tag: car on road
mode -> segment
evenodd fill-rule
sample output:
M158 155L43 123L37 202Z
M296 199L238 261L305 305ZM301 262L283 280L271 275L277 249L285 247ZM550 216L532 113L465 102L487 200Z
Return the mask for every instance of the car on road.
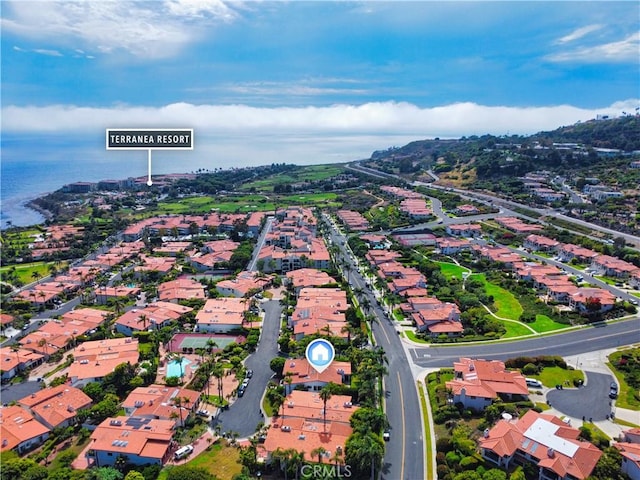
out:
M242 382L241 387L242 389L246 389L249 383L249 378L245 378Z
M250 370L250 369L246 371L246 378L252 378L253 374L253 370Z
M390 439L390 432L387 430L383 432L383 440L385 441L389 441Z
M618 394L618 386L616 382L611 382L610 387L609 397L613 399L617 398Z
M245 392L245 388L242 387L238 388L237 395L238 397L242 397L243 396Z

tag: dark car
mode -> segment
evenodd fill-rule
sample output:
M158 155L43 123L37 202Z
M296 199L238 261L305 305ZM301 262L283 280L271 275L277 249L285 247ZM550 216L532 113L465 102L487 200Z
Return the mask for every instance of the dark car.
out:
M246 377L248 378L252 378L253 374L253 370L250 370L250 369L246 371Z
M609 397L613 399L617 398L618 394L618 386L616 382L611 382L610 387Z
M242 397L244 395L245 391L245 389L241 387L240 387L237 392L237 396L240 397Z

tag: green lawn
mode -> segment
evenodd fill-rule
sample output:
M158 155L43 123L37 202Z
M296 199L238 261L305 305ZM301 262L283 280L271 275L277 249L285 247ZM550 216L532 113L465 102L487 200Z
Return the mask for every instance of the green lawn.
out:
M208 213L214 210L226 213L241 213L253 211L268 211L272 210L276 207L272 202L268 202L263 195L245 195L241 196L219 197L203 196L191 197L185 198L171 202L160 202L154 210L155 213L180 214L192 213L195 214L201 214Z
M506 339L504 338L511 338L532 335L534 334L523 324L518 322L503 321L502 323L506 329L506 333L500 338Z
M50 275L49 267L56 264L53 262L33 262L35 263L22 264L0 268L0 277L5 277L9 269L15 267L16 272L19 280L26 284L34 282L33 273L36 272L40 275L39 279ZM63 262L56 266L56 268L60 269L66 266L67 262Z
M306 181L313 181L322 180L333 177L345 171L343 165L332 164L330 165L317 165L303 166L291 171L271 176L267 178L247 183L241 186L239 190L248 191L252 189L264 192L272 192L274 185L283 184L289 184L298 183Z
M499 286L493 284L486 281L486 278L481 274L474 274L472 277L483 281L485 285L485 290L488 295L493 296L496 309L495 314L499 317L515 320L518 320L523 312L523 308L513 294Z
M584 375L582 371L578 370L566 370L559 367L545 367L539 375L533 375L529 377L538 379L542 382L544 386L551 388L559 384L564 385L567 380L569 383L570 387L573 387L573 380L577 380L580 379L584 381Z
M548 316L537 313L535 322L529 324L536 332L541 333L554 331L563 329L571 327L569 325L556 322Z
M206 450L196 457L188 461L188 465L197 468L203 468L221 480L231 480L234 475L241 473L243 467L239 462L239 451L236 447L227 446L223 440L219 440L212 444L209 450Z
M469 272L469 269L452 263L444 262L436 262L440 267L442 274L448 279L453 278L462 279L462 272Z

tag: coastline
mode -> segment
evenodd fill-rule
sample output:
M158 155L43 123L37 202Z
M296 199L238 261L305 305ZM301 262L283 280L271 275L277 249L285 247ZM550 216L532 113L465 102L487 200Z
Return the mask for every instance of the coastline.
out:
M47 193L27 201L23 204L24 207L32 210L37 212L43 217L45 222L50 220L54 217L53 213L39 206L36 201L49 194Z

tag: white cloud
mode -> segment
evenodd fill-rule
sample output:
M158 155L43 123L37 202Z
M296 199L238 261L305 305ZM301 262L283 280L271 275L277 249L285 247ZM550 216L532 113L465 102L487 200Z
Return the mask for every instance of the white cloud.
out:
M433 136L454 137L477 134L529 134L595 118L597 114L618 115L623 111L634 111L640 102L636 99L619 102L605 108L587 109L566 105L535 107L484 106L473 103L458 103L431 108L420 108L410 103L380 102L357 105L335 105L327 107L275 108L261 108L244 105L198 105L179 103L158 107L135 107L121 106L109 108L100 108L60 105L37 107L7 106L2 109L2 131L6 133L58 133L62 135L85 134L110 128L179 127L194 128L197 135L226 135L231 138L252 135L308 135L314 137L364 135L407 135L422 138Z
M44 55L49 56L62 57L63 55L62 53L56 50L46 49L34 49L33 52Z
M219 0L172 0L164 2L145 2L122 0L118 1L3 2L3 16L1 24L3 30L28 38L48 42L53 45L61 45L93 52L112 53L124 51L134 55L149 58L159 58L173 55L202 34L204 30L219 21L229 21L236 17L235 12Z
M593 46L580 47L569 51L552 54L547 56L547 60L555 62L603 63L616 62L638 62L638 54L640 50L640 32L635 32L622 40Z
M596 24L580 27L569 34L558 39L556 43L566 43L574 41L579 39L587 35L592 32L596 31L602 28L602 25Z

